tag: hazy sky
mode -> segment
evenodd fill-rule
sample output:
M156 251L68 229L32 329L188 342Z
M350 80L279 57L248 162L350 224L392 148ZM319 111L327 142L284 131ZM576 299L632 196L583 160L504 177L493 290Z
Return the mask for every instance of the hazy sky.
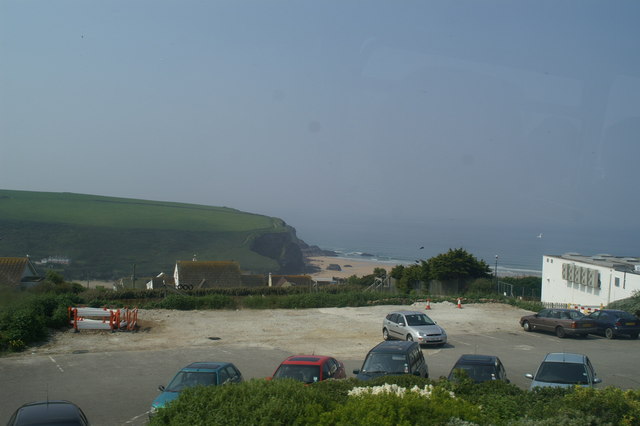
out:
M226 206L282 218L297 228L299 233L336 224L456 222L573 225L638 228L640 205L640 4L637 0L435 1L316 0L204 1L63 1L0 0L0 189L69 192Z

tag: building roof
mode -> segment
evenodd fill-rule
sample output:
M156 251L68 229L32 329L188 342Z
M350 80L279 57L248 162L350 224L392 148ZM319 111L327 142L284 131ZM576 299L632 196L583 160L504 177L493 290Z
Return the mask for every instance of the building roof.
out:
M240 268L238 263L231 261L177 261L176 266L179 284L184 285L192 285L196 288L229 287L238 287L242 285L241 273Z
M19 285L23 282L29 282L40 281L42 278L38 276L38 274L34 266L30 261L28 257L0 257L0 284L9 285Z
M283 283L290 283L296 286L309 286L313 285L314 281L312 277L308 275L272 275L272 282L276 285Z
M562 255L547 255L547 257L557 258L572 261L581 262L597 266L610 268L621 271L640 274L640 257L629 257L615 256L608 254L598 254L590 256L582 255L578 253L566 253Z

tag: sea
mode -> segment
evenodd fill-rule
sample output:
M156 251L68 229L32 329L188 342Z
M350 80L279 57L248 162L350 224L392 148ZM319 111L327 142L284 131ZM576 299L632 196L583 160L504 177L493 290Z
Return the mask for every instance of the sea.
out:
M481 226L437 225L406 226L401 223L383 226L369 226L365 224L352 223L347 226L334 225L328 229L318 225L298 228L298 236L309 244L333 251L340 257L349 259L368 260L372 262L407 265L445 253L450 249L463 248L478 259L486 262L492 271L496 270L499 276L542 276L542 255L560 255L568 253L587 255L607 254L624 257L640 257L640 231L605 229L593 229L589 227L517 226L485 225Z

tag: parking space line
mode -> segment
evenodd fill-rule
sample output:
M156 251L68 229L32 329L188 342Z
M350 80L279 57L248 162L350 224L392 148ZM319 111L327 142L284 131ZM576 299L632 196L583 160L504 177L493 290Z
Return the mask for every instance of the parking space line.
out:
M54 363L59 370L60 372L64 372L63 368L58 364L52 356L49 356L50 360Z
M476 334L476 336L478 336L491 339L498 340L505 340L503 339L492 336L481 334Z
M148 416L149 412L150 411L146 411L146 412L141 414L137 416L135 416L124 423L125 424L129 424L133 423L137 420L141 418L141 417Z

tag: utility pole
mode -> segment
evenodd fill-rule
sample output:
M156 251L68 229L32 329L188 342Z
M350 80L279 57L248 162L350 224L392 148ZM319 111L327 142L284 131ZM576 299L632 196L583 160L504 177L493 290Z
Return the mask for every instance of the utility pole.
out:
M132 284L132 288L135 289L136 273L136 264L133 264Z

